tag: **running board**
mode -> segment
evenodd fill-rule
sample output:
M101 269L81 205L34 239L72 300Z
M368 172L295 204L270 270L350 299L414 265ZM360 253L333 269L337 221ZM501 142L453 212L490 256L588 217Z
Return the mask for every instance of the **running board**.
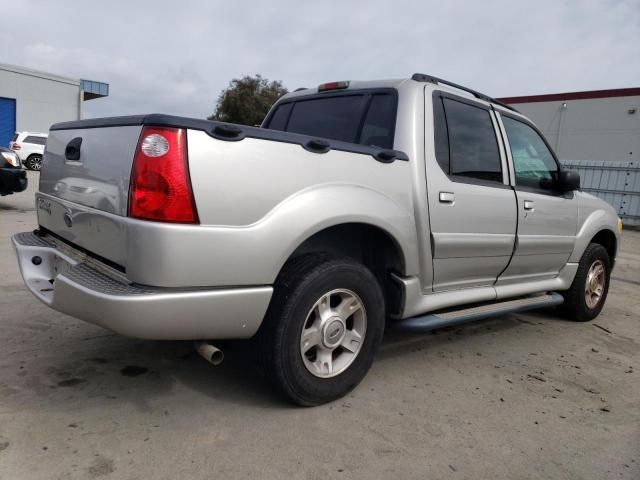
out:
M495 303L459 310L443 312L408 318L395 323L394 327L402 330L414 332L427 332L432 330L449 326L458 325L491 317L558 305L562 304L564 300L561 294L555 293L546 294Z

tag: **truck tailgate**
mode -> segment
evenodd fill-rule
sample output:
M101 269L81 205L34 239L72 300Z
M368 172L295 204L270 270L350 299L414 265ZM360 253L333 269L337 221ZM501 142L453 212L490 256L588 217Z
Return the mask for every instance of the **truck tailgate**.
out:
M52 130L47 141L44 157L44 167L41 173L39 191L71 202L118 215L126 216L128 192L133 159L142 126L123 126L119 127L91 128L74 130ZM78 160L70 160L65 157L65 148L73 141L81 146Z
M40 178L39 191L36 196L36 204L39 226L72 243L119 265L124 265L126 248L124 227L120 217L127 216L128 192L134 156L142 125L51 130L46 146ZM64 153L70 144L80 146L78 159Z

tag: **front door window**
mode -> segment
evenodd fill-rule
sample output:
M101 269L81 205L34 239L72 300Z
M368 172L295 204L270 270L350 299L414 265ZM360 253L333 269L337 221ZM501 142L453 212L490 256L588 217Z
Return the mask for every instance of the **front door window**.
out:
M547 145L536 131L525 123L503 116L502 118L509 142L515 171L516 185L537 189L548 190L553 190L556 184L559 168Z

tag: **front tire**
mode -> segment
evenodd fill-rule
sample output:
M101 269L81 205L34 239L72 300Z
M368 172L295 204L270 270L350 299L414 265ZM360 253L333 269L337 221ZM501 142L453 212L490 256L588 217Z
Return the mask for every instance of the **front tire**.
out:
M338 258L325 254L309 254L294 259L286 265L276 281L273 298L262 327L258 335L263 367L275 387L293 402L303 406L315 406L340 398L357 386L367 373L383 337L385 314L384 298L378 281L366 267L348 258Z
M591 320L598 316L604 305L608 292L611 269L611 262L607 250L600 244L590 243L585 251L580 261L577 272L570 289L565 292L561 292L565 300L560 309L564 316L571 320L582 322Z

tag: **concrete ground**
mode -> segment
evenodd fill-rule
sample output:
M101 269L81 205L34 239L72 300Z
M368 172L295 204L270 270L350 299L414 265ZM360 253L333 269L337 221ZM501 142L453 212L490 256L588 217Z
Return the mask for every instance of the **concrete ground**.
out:
M330 405L309 409L294 408L276 397L249 366L245 345L229 345L224 365L215 368L193 353L191 343L143 341L121 337L55 312L38 302L23 285L9 241L10 234L35 228L33 194L38 175L30 171L30 191L0 198L0 479L189 479L193 478L316 479L386 478L405 479L535 479L640 479L640 232L625 232L607 304L595 322L581 324L564 321L549 311L505 316L461 328L445 329L426 335L389 334L367 378L351 395Z

